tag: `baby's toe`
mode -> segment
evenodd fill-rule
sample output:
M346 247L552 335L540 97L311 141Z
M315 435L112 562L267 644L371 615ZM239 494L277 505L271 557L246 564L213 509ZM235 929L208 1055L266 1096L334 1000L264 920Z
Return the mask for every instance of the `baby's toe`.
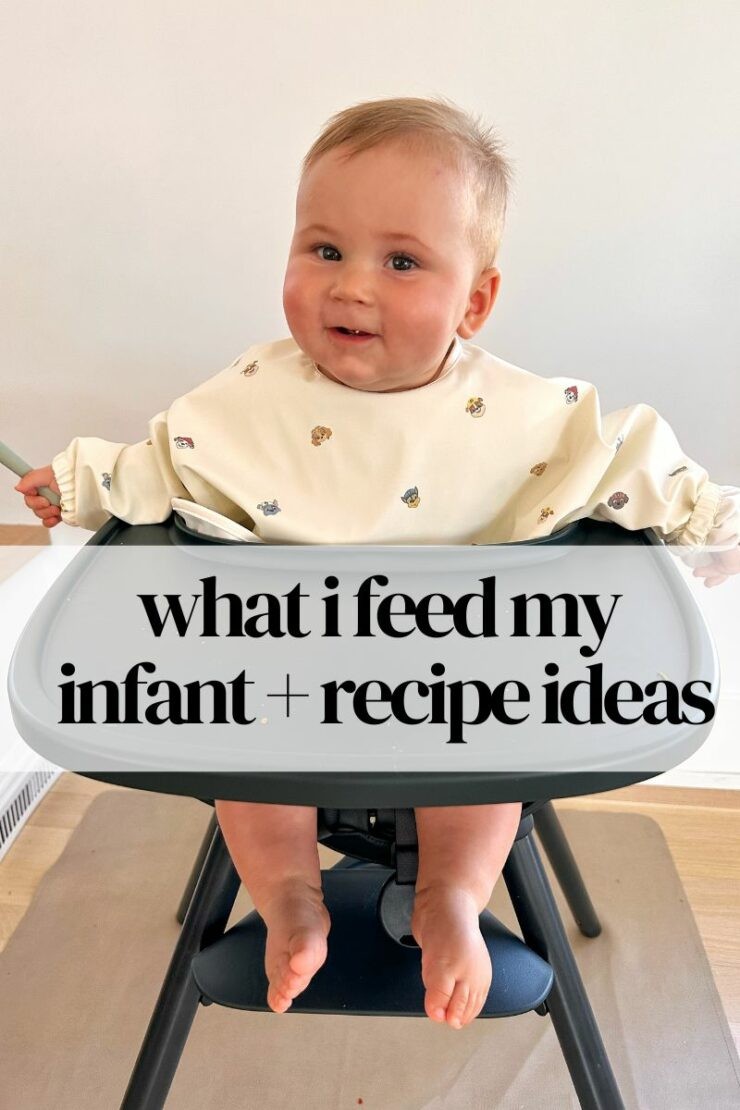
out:
M466 1025L475 1019L480 1014L487 997L487 991L470 991L468 1001L462 1021L463 1025Z
M467 1008L470 991L468 983L464 981L461 981L456 984L448 1005L447 1012L447 1023L454 1028L462 1028L464 1022L464 1018Z
M455 977L452 973L439 972L435 975L424 977L424 983L426 988L424 1004L427 1015L431 1020L442 1023L446 1020L448 1007L455 987Z
M272 983L268 983L267 1002L269 1007L275 1012L282 1013L288 1010L292 1003L292 999L279 988Z
M266 971L269 983L268 996L268 1005L277 1012L283 1012L289 1008L293 999L305 989L314 974L325 960L327 948L325 938L317 934L312 930L299 930L290 938L286 949L275 959L266 959Z
M299 979L312 976L325 960L327 947L325 938L319 935L313 930L301 931L293 935L289 944L288 965L290 972Z
M266 962L266 971L268 982L267 1000L269 1007L277 1012L282 1012L289 1007L292 999L292 994L289 989L289 971L286 958Z

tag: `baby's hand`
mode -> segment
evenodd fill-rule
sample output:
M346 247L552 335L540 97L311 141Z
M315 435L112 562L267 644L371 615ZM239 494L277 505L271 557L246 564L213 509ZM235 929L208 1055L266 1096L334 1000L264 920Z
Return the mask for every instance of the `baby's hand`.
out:
M39 494L39 487L47 487L59 495L60 492L51 466L46 466L28 472L17 484L14 488L24 495L25 503L41 520L45 527L52 528L61 521L61 509L57 506L51 504L47 498Z
M710 588L726 581L729 576L740 573L740 545L728 550L712 552L710 562L704 566L696 567L693 572L694 577L703 577L705 581L705 586Z

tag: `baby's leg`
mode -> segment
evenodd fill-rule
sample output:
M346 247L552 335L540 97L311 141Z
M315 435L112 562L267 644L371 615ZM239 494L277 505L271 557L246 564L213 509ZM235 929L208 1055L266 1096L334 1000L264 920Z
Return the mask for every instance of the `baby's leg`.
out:
M515 837L521 814L521 803L481 806L419 808L415 809L419 847L419 864L411 931L422 950L422 978L426 989L425 1011L432 1020L460 1028L478 1015L487 996L491 981L491 961L479 927L478 916L487 904Z
M317 810L310 807L216 801L217 818L236 869L267 928L265 967L269 984L267 1001L272 1010L284 1013L325 961L330 920L323 899L317 845Z

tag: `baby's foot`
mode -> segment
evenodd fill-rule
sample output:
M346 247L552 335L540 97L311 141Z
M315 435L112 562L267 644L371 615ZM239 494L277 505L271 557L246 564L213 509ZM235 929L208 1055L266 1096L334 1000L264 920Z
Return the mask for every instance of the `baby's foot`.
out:
M425 1010L430 1019L460 1029L479 1014L486 999L492 979L492 968L489 953L479 927L479 912L474 896L459 887L438 885L416 893L411 932L422 950L422 978L425 988Z
M279 886L270 896L269 901L261 906L260 913L267 927L265 966L268 983L267 1003L274 1012L284 1012L291 1006L292 1000L306 988L313 976L325 961L327 953L327 937L330 927L330 921L321 890L302 880L289 880Z

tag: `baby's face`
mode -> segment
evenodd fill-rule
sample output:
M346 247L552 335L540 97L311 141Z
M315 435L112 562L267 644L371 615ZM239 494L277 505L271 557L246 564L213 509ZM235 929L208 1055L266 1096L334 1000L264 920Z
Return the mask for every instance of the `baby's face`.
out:
M298 345L328 377L353 388L374 391L390 391L414 388L434 379L456 333L469 338L482 324L494 297L477 292L482 273L469 235L468 194L457 170L431 153L411 153L396 141L349 157L340 147L321 157L304 176L298 191L295 229L285 278L283 300L288 326ZM480 295L490 300L480 321ZM498 272L485 271L492 279L497 288Z

